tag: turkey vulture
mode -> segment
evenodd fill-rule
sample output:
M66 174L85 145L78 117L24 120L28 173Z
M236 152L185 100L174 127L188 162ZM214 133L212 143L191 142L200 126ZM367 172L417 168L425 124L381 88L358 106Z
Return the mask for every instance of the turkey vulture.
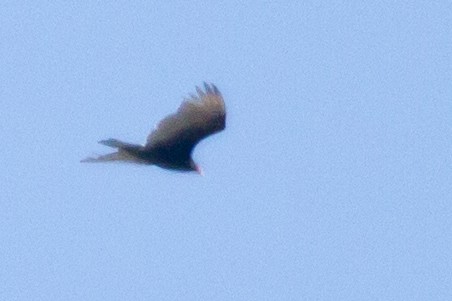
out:
M154 165L167 169L182 171L195 171L202 174L200 167L194 162L191 156L193 150L197 143L206 137L221 131L225 128L225 120L226 114L224 100L216 85L204 83L204 91L196 86L197 95L191 94L189 98L184 100L176 113L172 114L161 120L155 130L150 133L144 146L140 145L127 143L114 139L110 139L99 141L99 143L113 148L117 148L117 152L104 155L95 158L89 157L80 162L102 162L119 161L143 164Z

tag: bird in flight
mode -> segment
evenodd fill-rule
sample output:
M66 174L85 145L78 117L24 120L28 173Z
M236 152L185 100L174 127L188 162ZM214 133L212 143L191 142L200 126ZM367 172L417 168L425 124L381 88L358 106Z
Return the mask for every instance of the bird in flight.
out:
M98 156L97 158L89 157L80 162L106 162L119 161L142 164L154 165L167 169L181 171L195 171L202 175L202 169L192 160L192 153L197 143L206 137L221 131L225 129L225 120L226 114L224 100L216 85L204 83L204 90L196 86L197 95L191 94L189 98L184 99L177 112L166 117L157 125L156 129L149 134L145 145L132 144L123 142L116 139L110 139L99 141L99 143L117 149L117 151L109 154Z

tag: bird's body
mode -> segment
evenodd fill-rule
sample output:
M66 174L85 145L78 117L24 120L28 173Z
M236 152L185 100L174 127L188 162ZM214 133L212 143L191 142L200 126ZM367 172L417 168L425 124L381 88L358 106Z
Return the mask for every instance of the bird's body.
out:
M201 173L200 169L194 162L191 156L193 150L198 142L208 136L223 130L225 127L225 119L226 115L224 101L221 94L215 85L209 85L204 83L205 92L196 86L198 95L194 95L189 99L185 99L177 112L164 118L158 125L156 129L148 136L147 142L144 146L135 144L126 143L115 139L111 139L99 141L101 144L118 149L117 152L93 158L88 158L80 162L97 162L120 161L143 164L155 165L167 169L182 171L196 171Z

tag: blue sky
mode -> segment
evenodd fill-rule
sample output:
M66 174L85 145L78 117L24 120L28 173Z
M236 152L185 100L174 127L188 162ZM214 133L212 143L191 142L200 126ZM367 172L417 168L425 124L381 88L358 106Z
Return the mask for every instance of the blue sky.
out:
M118 1L114 3L95 1L3 1L0 5L0 136L2 141L0 183L0 300L448 300L452 295L452 155L452 68L452 5L447 1L324 1L275 2L257 1L160 1ZM193 156L203 168L206 176L175 173L157 168L121 164L85 165L78 161L89 155L109 152L96 141L110 137L141 144L159 119L175 111L184 97L204 81L215 83L225 96L228 113L227 130L200 143Z

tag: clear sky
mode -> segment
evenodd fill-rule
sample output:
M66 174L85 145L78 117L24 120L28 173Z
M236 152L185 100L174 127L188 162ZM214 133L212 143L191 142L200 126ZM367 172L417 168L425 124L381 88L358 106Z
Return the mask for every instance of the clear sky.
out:
M450 300L452 293L452 5L450 1L164 1L5 1L0 4L0 168L0 300ZM206 175L176 173L153 167L119 164L79 164L80 159L112 150L96 143L109 137L142 144L157 121L176 110L183 98L204 81L215 83L225 96L228 113L227 130L200 143L193 156Z

